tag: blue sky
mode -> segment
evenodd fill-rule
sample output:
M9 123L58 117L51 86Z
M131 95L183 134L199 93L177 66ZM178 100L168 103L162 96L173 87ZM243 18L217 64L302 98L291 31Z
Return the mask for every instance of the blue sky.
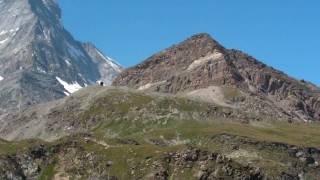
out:
M126 67L132 66L142 61L154 53L179 42L194 34L201 32L207 32L227 48L239 49L276 68L296 78L309 80L320 86L320 0L314 0L207 0L81 0L58 0L62 9L64 26L79 40L92 42L107 55L113 58Z

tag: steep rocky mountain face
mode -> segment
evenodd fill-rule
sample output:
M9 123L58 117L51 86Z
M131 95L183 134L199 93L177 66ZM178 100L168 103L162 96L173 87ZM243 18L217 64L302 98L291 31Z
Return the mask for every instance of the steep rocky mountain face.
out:
M88 43L83 43L83 47L94 62L97 66L100 74L101 75L100 80L109 85L112 83L113 79L115 79L118 74L123 70L121 66L116 62L112 59L110 57L106 56L93 45L94 44Z
M61 12L55 0L0 0L0 74L1 78L0 83L0 107L2 112L13 108L22 108L30 105L48 101L64 97L87 85L93 84L98 80L102 80L109 83L112 78L121 71L121 67L105 56L95 48L85 48L82 43L75 40L64 28L61 21ZM97 52L100 56L96 56Z
M141 90L151 91L175 94L182 94L195 97L227 106L232 106L235 108L242 108L246 112L248 109L255 110L251 113L264 113L268 116L277 114L277 119L281 119L289 121L320 121L320 94L319 88L312 84L303 80L299 81L283 73L268 66L248 55L239 51L225 48L207 34L198 34L177 45L175 45L159 53L152 56L142 63L123 72L114 80L113 85L120 86L127 86ZM241 94L241 98L233 97L231 100L222 94L230 90L233 89L231 95Z

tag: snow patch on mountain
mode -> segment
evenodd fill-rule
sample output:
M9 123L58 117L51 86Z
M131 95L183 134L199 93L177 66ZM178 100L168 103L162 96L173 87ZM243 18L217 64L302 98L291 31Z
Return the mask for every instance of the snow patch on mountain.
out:
M8 38L5 39L0 41L0 44L4 44L7 40L8 42Z
M3 30L0 32L0 35L3 35L7 33L7 31Z
M40 67L37 67L37 71L41 73L45 73L43 74L47 73L45 70Z
M20 28L16 28L14 29L6 30L2 30L0 33L0 35L4 35L9 33L14 34L18 31L20 30Z
M0 38L1 39L0 41L0 45L5 44L7 41L8 43L8 40L15 36L18 30L19 32L20 28L16 28L14 29L7 30L3 30L0 32L0 36L3 38Z
M70 59L65 59L65 61L68 66L72 66L72 65L69 60Z
M74 84L70 84L58 77L56 77L56 78L61 85L63 85L65 90L66 90L65 93L68 96L73 93L81 89L83 87L77 82L72 83Z

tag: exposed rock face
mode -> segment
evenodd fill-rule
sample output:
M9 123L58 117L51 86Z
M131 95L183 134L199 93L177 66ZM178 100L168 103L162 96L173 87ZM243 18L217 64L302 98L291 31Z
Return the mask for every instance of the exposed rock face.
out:
M55 169L54 170L55 166L61 165L61 171L69 171L76 170L81 172L78 176L89 179L107 179L112 176L109 175L107 171L101 171L103 163L99 164L99 156L95 154L84 151L82 147L71 141L71 142L66 143L55 146L50 147L42 145L39 145L32 147L25 152L21 152L17 154L13 155L3 156L0 155L0 178L5 180L18 179L16 180L28 179L32 180L41 179L69 179L68 176L63 176L64 174L59 173L60 169ZM84 173L88 173L90 176L85 176ZM59 162L61 164L56 164Z
M110 85L115 77L123 70L121 66L119 64L109 57L105 56L102 52L97 49L93 44L89 43L84 43L83 46L86 51L91 58L97 65L101 78L100 76L100 81L103 81L105 84Z
M170 48L151 57L141 64L140 64L135 67L125 71L114 81L114 85L125 85L136 88L142 87L148 84L155 84L160 83L157 87L157 91L175 93L188 89L196 89L204 87L208 87L208 84L236 84L237 80L241 80L241 78L237 73L234 67L231 66L229 61L226 60L224 53L224 48L206 34L200 34L195 36L194 36L178 45Z
M223 87L225 86L237 88L247 95L259 97L273 106L284 112L287 120L309 121L320 120L319 114L320 98L319 88L307 82L295 80L287 75L268 66L250 56L239 51L226 49L207 34L198 34L177 45L175 45L149 58L142 63L121 73L112 84L119 86L127 86L142 90L154 91L177 94L210 87L215 86Z
M107 59L103 62L93 58L89 52L65 30L61 22L61 12L55 0L0 0L0 76L2 77L0 83L1 100L0 107L3 110L10 108L19 108L34 104L41 102L45 102L63 97L86 85L92 84L101 79L110 81L121 69L119 65L113 64ZM101 54L101 59L106 58ZM60 84L57 78L61 79Z
M319 114L320 94L319 88L312 84L304 81L299 81L292 78L283 73L265 65L251 57L239 51L232 50L228 52L232 55L231 56L232 61L246 81L245 86L250 87L254 87L259 95L266 96L272 100L276 105L283 108L289 114L298 119L306 121L313 120L320 120Z
M169 153L164 156L164 162L168 162L176 169L191 169L195 167L199 167L198 173L195 178L201 180L214 179L222 179L226 178L235 179L263 179L263 175L261 171L257 168L249 167L245 167L220 154L216 153L211 153L207 151L203 151L199 149L190 148L181 152ZM170 166L164 166L157 162L153 164L156 170L153 175L155 179L167 179L168 174L169 170L164 168Z

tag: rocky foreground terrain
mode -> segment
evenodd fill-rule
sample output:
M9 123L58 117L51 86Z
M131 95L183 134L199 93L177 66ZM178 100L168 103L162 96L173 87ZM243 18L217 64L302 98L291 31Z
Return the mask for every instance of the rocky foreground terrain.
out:
M8 125L13 129L1 129L1 136L11 141L0 141L0 178L5 179L319 179L320 175L320 140L319 123L290 123L278 121L251 121L247 124L238 120L239 116L243 118L252 116L242 111L208 102L194 100L187 97L113 87L91 87L83 89L67 98L44 104L30 108L21 113L11 116L12 124Z
M223 134L218 134L191 140L187 145L172 145L165 143L157 143L155 138L152 143L123 138L104 141L95 139L92 135L81 135L66 138L55 143L50 144L30 141L24 143L25 149L21 150L16 154L0 155L0 177L3 179L304 179L318 179L319 173L318 161L320 157L320 151L313 148L300 148L280 143L259 142L251 139L233 135ZM17 144L10 144L6 142L2 142L1 146L8 146L18 148ZM199 145L201 141L207 141L207 147Z

